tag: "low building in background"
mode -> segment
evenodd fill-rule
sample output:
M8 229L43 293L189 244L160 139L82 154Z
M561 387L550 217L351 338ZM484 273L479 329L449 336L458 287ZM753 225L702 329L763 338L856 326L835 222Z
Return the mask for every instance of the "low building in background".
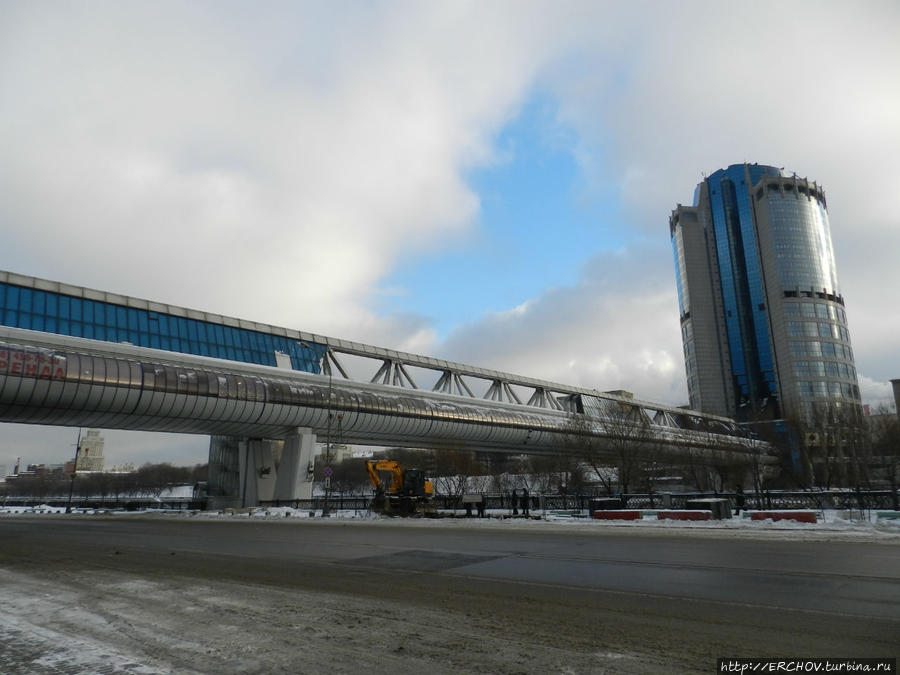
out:
M55 474L61 475L67 472L67 468L70 463L40 463L36 464L28 464L25 472L18 472L18 475L26 475L47 476Z
M326 444L321 445L321 450L320 454L324 456L328 454L327 460L333 463L339 463L354 456L352 447L345 444L338 444L332 443L329 450Z
M891 382L893 390L894 402L895 408L895 412L899 418L900 416L900 379L892 379Z
M136 466L132 463L123 463L125 464L115 465L106 470L106 473L117 474L123 474L132 473L136 471Z

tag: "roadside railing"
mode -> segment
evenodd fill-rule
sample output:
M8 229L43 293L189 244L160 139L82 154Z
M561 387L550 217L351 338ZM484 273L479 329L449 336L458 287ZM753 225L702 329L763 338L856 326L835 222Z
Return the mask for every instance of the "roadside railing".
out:
M729 498L733 508L757 510L764 509L813 509L820 510L877 509L900 510L900 496L896 490L828 490L741 492L680 492L630 493L623 495L593 494L547 494L529 493L526 498L530 512L546 511L590 511L592 500L599 498L616 498L621 500L623 509L684 508L687 500L712 497ZM87 509L130 510L147 509L201 510L206 508L206 500L196 497L184 497L160 499L144 496L112 496L77 496L71 501L72 508ZM372 494L332 494L327 499L322 495L303 500L277 500L260 502L260 507L287 507L307 511L338 510L368 511L372 501ZM18 496L0 496L0 506L32 507L45 504L51 506L68 506L68 495ZM486 511L522 511L524 495L520 489L514 497L511 493L483 493ZM465 510L463 495L438 495L434 498L438 510Z
M686 492L630 493L623 495L593 494L545 494L531 493L527 495L529 511L551 510L560 511L589 511L593 499L614 497L622 500L622 508L633 509L668 508L683 509L688 500L713 497L730 498L733 508L752 509L807 509L879 509L900 510L897 491L885 490L841 490L777 491L773 490L760 492ZM486 493L482 494L486 510L521 511L525 497L519 489L514 497L511 493ZM367 510L372 500L372 495L331 495L328 500L328 509L349 510ZM318 496L308 500L278 501L262 502L261 507L290 507L302 510L319 511L325 506L325 497ZM437 508L445 510L465 510L463 495L438 495L434 497Z

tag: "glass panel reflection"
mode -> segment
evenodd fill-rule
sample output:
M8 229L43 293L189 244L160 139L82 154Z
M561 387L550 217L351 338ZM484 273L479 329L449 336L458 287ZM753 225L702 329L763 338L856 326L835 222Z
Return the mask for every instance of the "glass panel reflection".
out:
M0 282L0 324L21 328L112 342L125 342L137 346L272 366L277 366L275 351L288 354L293 369L319 374L325 345L301 342L280 336L129 307L68 296L48 291L38 291Z

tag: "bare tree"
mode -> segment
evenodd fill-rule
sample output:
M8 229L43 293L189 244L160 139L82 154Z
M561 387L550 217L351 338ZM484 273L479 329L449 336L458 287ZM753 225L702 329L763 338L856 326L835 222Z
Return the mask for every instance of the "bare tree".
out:
M662 448L659 442L649 435L647 440L642 449L639 461L637 465L637 478L642 479L650 501L650 508L655 508L654 500L655 488L654 481L660 477L660 473L667 467L661 462Z
M565 450L551 455L535 455L529 456L526 462L525 474L531 477L530 485L526 485L531 492L547 494L558 494L566 496L583 488L585 483L583 469L578 458L570 452Z
M686 482L701 491L715 491L721 488L724 482L720 471L710 461L703 449L689 447L683 452L680 459L673 464L681 473ZM709 451L709 445L705 450Z
M103 472L93 472L79 476L77 483L78 489L78 494L84 497L93 496L103 498L109 493L110 487L112 482L110 474Z
M19 475L9 480L6 484L7 495L24 498L29 498L39 501L50 496L60 496L67 492L69 479L59 475L42 472L34 475Z
M608 495L613 495L616 482L616 473L611 467L614 461L611 455L603 451L604 444L594 434L594 424L582 413L573 412L569 414L566 426L565 445L574 455L578 457L591 469L593 476Z
M437 491L459 501L464 494L471 489L472 477L477 476L486 476L482 467L471 451L457 450L442 450L435 453L435 472L437 476ZM486 477L484 485L489 485L490 478Z
M804 481L808 486L817 485L825 488L838 487L854 487L859 489L870 485L869 469L871 452L871 436L859 409L851 406L837 407L823 404L815 406L808 417L794 422L801 439L801 450L805 467Z
M873 462L879 466L891 490L894 509L900 509L897 492L900 481L900 415L882 404L869 418L869 425Z
M340 495L366 492L370 486L364 458L347 458L333 465L333 473L331 480L332 489Z
M859 489L871 489L872 441L872 436L859 408L853 407L842 407L835 416L839 432L837 441L842 445L844 454L847 459L847 485Z
M163 491L168 487L176 484L193 483L194 467L177 467L167 463L152 464L148 463L141 466L133 475L133 484L137 491L148 493L158 499Z
M615 466L617 471L616 480L620 492L624 494L638 482L644 465L656 457L658 446L649 418L638 406L609 401L601 419L575 412L570 414L566 430L566 443L591 469L594 475L608 493L613 494L613 481L608 469L610 465ZM596 431L602 431L602 436L597 435Z

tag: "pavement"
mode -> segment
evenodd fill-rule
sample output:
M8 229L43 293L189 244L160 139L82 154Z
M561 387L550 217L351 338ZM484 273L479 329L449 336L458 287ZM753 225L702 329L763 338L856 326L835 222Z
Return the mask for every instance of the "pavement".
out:
M311 519L248 514L215 518L183 515L5 515L0 518L0 605L0 673L332 672L451 673L578 673L713 672L718 657L896 656L900 642L900 537L874 528L861 534L777 528L620 527L589 522L567 524L537 521Z

